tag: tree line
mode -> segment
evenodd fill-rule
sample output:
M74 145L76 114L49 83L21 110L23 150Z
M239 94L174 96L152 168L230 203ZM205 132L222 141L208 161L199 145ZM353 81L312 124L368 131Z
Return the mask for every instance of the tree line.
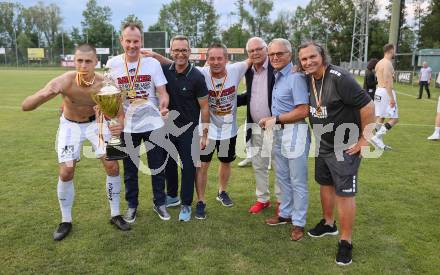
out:
M317 40L328 48L333 62L337 64L342 61L348 61L350 57L355 5L352 0L312 0L304 7L298 7L293 11L285 10L278 13L273 20L271 14L275 6L272 0L235 0L234 11L228 14L228 18L234 18L236 22L230 22L224 30L219 30L219 16L214 7L213 0L173 0L169 3L162 5L157 22L148 27L148 31L167 31L170 38L176 34L186 34L194 47L207 47L212 41L220 41L231 47L245 47L247 39L253 36L259 36L268 41L277 37L288 38L294 45L298 45L303 41L309 39ZM21 3L9 2L0 2L0 47L14 48L17 43L19 58L25 61L27 48L44 47L49 49L49 63L56 63L61 52L71 53L75 45L87 42L99 47L111 48L114 54L121 52L118 40L120 26L114 27L111 22L112 11L110 7L98 5L97 0L89 0L82 14L81 26L74 27L70 30L63 30L62 25L63 19L60 8L57 4L45 4L39 1L35 6L25 7ZM412 52L419 48L440 48L440 23L440 0L430 0L427 9L422 6L423 0L415 0L411 2L415 8L415 20L410 24L406 21L407 7L402 10L402 26L400 31L399 52ZM369 57L380 57L382 53L382 46L388 42L389 22L391 6L390 0L387 9L387 17L379 18L377 2L374 0L370 2ZM141 21L134 15L129 15L124 20Z

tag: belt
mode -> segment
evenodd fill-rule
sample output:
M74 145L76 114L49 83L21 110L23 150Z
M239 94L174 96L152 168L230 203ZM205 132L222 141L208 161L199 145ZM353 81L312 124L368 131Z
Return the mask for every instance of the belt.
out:
M81 124L88 123L95 121L96 118L95 115L93 115L89 117L87 121L77 121L69 119L65 117L64 118L69 121L75 123Z

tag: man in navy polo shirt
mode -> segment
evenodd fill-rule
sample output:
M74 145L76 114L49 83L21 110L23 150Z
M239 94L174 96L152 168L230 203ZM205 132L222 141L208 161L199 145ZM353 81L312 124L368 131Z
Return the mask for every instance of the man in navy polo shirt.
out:
M190 49L188 38L182 35L177 35L171 39L170 45L171 55L174 62L170 64L161 65L168 82L166 86L168 92L170 96L169 110L171 111L169 120L174 119L174 124L168 121L170 141L175 145L182 164L181 173L181 187L180 196L182 204L179 216L179 220L184 221L189 221L191 217L191 206L193 198L196 169L195 165L198 159L197 157L199 150L199 140L202 148L206 147L208 125L209 123L208 92L203 75L189 63ZM167 190L167 206L176 206L180 203L177 195L178 189L177 155L173 155L171 150L168 150L169 156L166 168ZM202 122L205 126L202 137L200 139L198 134L199 114Z

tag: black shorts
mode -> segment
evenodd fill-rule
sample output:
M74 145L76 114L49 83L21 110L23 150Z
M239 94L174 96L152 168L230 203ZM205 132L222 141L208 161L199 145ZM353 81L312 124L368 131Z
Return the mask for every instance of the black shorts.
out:
M236 157L236 153L235 149L237 136L228 139L220 140L213 140L209 139L208 145L206 146L205 150L201 150L200 155L200 160L203 162L210 162L212 159L215 150L217 150L217 156L220 162L225 163L230 163L234 161Z
M343 160L339 161L337 160L335 155L323 157L319 156L315 159L315 180L321 185L332 185L335 187L335 191L338 196L343 196L348 197L355 196L358 190L358 178L357 180L359 165L360 167L361 158L359 154L353 155L349 155L344 152L343 155Z

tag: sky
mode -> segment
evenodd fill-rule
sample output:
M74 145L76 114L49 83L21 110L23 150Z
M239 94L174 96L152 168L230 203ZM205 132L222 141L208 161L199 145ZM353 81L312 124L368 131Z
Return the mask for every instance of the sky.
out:
M112 22L114 26L118 28L122 20L129 14L134 14L143 21L146 30L149 26L157 22L162 5L170 3L172 0L97 0L99 6L109 6L112 11ZM62 26L65 31L70 32L73 27L81 28L82 13L86 6L87 0L64 0L60 1L50 0L5 0L12 2L18 2L27 7L35 5L38 1L42 1L46 5L52 3L56 3L61 9L62 16L64 19ZM235 4L236 0L214 0L214 4L216 11L220 16L219 24L220 28L225 29L232 23L237 22L237 17L230 14L237 11ZM274 7L270 17L275 18L280 11L293 11L299 6L305 7L311 0L273 0ZM379 15L383 15L385 6L390 0L377 0L378 5L380 10ZM408 22L412 22L413 13L413 9L411 8L412 0L406 0L407 4L409 5L408 12L410 18L407 18ZM428 1L424 1L426 6Z
M168 4L172 0L97 0L99 6L109 6L112 11L112 22L115 27L119 27L122 20L129 14L134 14L143 21L145 29L149 26L157 22L159 16L159 12L163 4ZM60 1L48 0L40 0L46 5L52 3L56 3L61 9L63 19L64 17L63 30L70 31L74 26L81 28L82 13L86 6L87 0L64 0ZM229 24L237 21L235 17L229 14L232 12L236 12L236 8L234 4L237 0L214 0L214 4L216 11L220 16L219 24L221 28L225 28ZM298 5L305 7L310 0L274 0L274 8L271 14L272 18L275 18L279 11L284 10L294 11ZM36 4L39 0L15 0L26 7L32 6ZM14 0L6 0L12 2Z

